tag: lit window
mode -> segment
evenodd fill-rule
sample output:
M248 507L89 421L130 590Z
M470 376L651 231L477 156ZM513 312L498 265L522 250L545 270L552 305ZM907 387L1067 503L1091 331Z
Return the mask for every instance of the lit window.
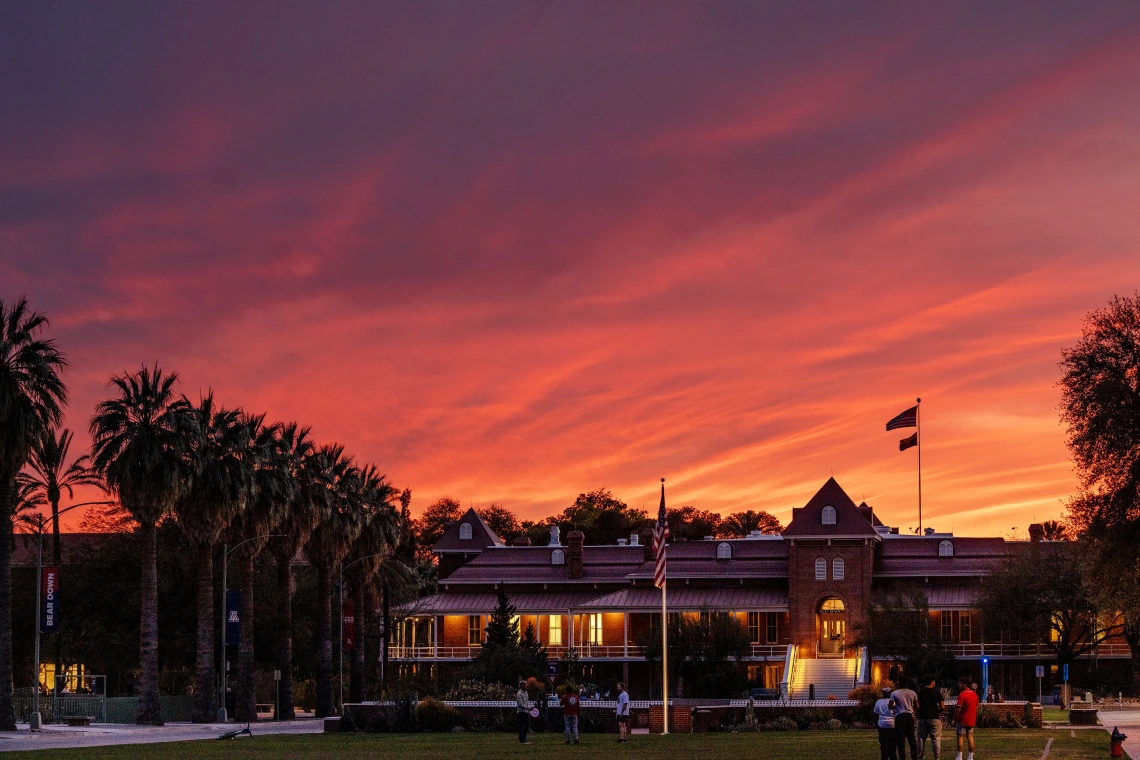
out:
M464 522L460 524L459 531L459 540L472 540L473 535L472 527L470 523Z
M938 549L938 557L954 557L954 550L953 543L947 539L940 542Z
M959 633L960 641L965 642L971 642L971 621L970 614L967 610L960 613L959 620Z
M481 623L481 617L478 615L472 615L468 617L468 641L470 646L477 646L481 644L483 631Z
M778 637L778 613L769 611L766 615L766 642L772 644L777 643Z
M832 565L832 574L833 580L840 581L844 580L845 575L844 560L841 558L834 558Z
M551 565L565 565L565 554L563 550L559 549L556 549L551 552Z
M836 525L836 511L834 507L830 506L825 506L822 511L822 525Z
M587 644L598 645L602 644L602 615L599 613L591 613L586 615L586 622L585 631Z
M941 612L941 637L943 641L952 641L953 637L953 616L951 611L944 611Z
M815 576L816 580L827 580L827 561L823 558L818 558L815 562Z
M717 548L717 560L727 560L732 558L732 548L730 544L726 542L721 542Z
M521 617L517 614L511 616L510 620L510 624L512 628L521 633Z
M748 622L749 640L758 643L760 640L760 612L748 612Z
M547 645L560 646L563 642L563 638L562 615L549 615L548 638Z

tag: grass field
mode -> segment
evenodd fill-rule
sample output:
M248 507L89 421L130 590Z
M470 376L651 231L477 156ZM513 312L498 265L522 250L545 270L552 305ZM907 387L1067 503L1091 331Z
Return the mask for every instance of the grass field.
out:
M533 736L531 745L519 745L511 734L319 735L264 737L230 742L210 741L5 753L5 759L126 760L159 757L209 760L235 758L269 760L367 760L377 758L397 760L451 760L467 758L490 760L600 758L607 760L681 760L687 758L762 758L766 760L818 760L822 758L879 758L876 733L867 729L829 732L808 731L656 736L636 735L625 745L617 745L612 734L585 735L579 747L566 747L558 735ZM1040 758L1048 739L1052 737L1049 760L1082 760L1107 756L1108 736L1100 730L1069 731L1065 730L993 730L977 732L978 757L987 760ZM953 743L943 743L943 758L954 758Z

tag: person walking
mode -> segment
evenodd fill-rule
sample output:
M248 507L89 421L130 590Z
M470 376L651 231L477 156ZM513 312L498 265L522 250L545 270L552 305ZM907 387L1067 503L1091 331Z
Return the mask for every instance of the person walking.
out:
M959 691L955 716L957 747L956 760L962 760L964 747L968 747L968 760L974 760L975 743L974 734L974 729L976 725L977 711L979 701L976 692L970 688L969 682L963 678L959 683Z
M902 688L895 689L891 694L891 698L896 702L896 711L895 722L898 760L906 760L906 750L909 745L912 760L918 760L916 736L915 737L917 694L910 687L909 679L902 684Z
M941 691L936 687L936 680L933 676L929 676L924 679L925 686L918 691L917 708L917 731L918 759L923 760L928 738L932 747L934 760L940 760L942 725L942 716L945 708L944 701Z
M618 692L617 699L616 716L618 721L619 735L618 743L627 743L629 732L630 700L628 693L626 692L624 683L618 682L617 687Z
M528 735L530 719L530 705L529 696L526 689L526 680L520 680L517 694L516 695L516 716L519 742L523 744L528 744L527 735Z
M897 760L896 751L898 743L895 727L896 702L890 697L891 690L888 686L882 688L882 698L877 701L874 707L874 712L877 717L877 726L881 760Z
M578 694L572 691L567 691L560 699L564 720L565 732L565 743L569 745L572 739L575 745L579 744L579 722L580 700Z

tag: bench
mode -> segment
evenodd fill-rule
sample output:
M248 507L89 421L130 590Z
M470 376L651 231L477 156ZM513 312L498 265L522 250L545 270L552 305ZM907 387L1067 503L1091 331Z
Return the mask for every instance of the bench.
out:
M73 727L90 726L95 716L66 716L64 719L67 725Z

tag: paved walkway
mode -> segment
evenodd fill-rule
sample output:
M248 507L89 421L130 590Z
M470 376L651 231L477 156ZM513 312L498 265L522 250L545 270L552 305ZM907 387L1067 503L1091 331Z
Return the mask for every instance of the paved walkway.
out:
M1140 711L1112 711L1100 711L1098 716L1103 728L1110 733L1114 727L1119 727L1120 731L1128 736L1124 744L1124 749L1128 756L1134 760L1140 760ZM1108 741L1106 737L1105 745L1107 754Z
M0 752L22 750L51 749L128 744L142 744L209 739L217 739L224 731L243 728L242 724L209 724L169 723L161 727L127 725L123 724L99 724L88 727L45 726L41 732L32 733L26 724L18 724L18 732L0 733ZM286 722L273 722L255 723L251 727L254 736L281 734L301 734L322 733L323 720L309 718ZM234 741L246 741L248 737L240 737Z

